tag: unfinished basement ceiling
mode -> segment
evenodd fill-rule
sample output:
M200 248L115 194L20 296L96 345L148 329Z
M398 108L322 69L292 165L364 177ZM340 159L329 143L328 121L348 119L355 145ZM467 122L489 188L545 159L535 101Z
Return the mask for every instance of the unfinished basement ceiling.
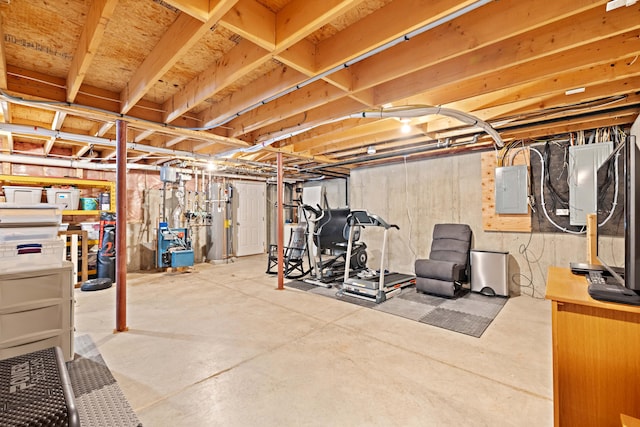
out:
M13 0L0 2L2 36L0 50L0 132L3 153L114 163L115 120L128 121L129 163L158 166L174 158L203 165L211 161L255 175L272 175L277 151L284 153L285 177L346 176L352 167L490 148L495 140L480 129L443 115L411 116L405 133L397 117L355 117L359 112L438 106L469 114L492 125L504 141L521 140L588 129L631 124L640 111L640 3L606 12L607 1L581 0L420 1L410 0L346 0L342 1L276 0ZM376 154L366 154L374 146Z

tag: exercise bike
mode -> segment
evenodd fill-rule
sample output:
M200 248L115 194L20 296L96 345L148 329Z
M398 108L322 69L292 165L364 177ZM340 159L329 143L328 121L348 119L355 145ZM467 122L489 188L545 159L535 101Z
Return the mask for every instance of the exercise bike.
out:
M324 209L318 204L315 208L305 203L302 207L304 216L307 223L307 236L308 240L307 249L314 252L311 264L311 275L303 282L328 288L332 288L332 283L338 280L345 274L350 275L366 268L367 256L365 243L356 241L360 238L359 230L355 233L351 233L347 224L347 218L351 212L348 208L340 209ZM350 243L352 247L349 256L349 262L346 262L347 249ZM349 270L344 269L349 265Z

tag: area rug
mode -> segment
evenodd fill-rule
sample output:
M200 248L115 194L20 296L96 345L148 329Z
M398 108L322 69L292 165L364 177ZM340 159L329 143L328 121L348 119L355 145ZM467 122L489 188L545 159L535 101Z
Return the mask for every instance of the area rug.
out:
M110 371L97 348L89 335L82 335L75 338L75 358L66 364L75 398L81 426L107 426L138 427L142 425Z
M292 281L285 284L285 286L343 301L376 310L478 338L482 335L507 302L508 298L497 296L493 297L471 292L454 299L442 298L437 296L420 293L413 286L404 288L400 294L380 304L362 299L349 296L336 296L338 289L334 287L330 288L319 287L300 281Z

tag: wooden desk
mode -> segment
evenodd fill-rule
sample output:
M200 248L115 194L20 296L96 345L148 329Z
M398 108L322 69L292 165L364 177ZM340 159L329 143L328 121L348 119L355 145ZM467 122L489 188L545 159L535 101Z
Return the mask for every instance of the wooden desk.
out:
M554 384L554 416L555 426L570 427L574 426L617 427L621 426L621 414L640 418L640 307L596 301L588 295L586 278L572 274L568 268L549 267L546 298L552 301L553 366Z

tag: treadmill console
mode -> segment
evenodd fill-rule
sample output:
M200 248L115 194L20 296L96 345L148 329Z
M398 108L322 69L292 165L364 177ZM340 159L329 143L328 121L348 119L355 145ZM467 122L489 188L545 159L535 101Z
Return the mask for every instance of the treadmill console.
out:
M350 212L350 219L348 223L358 226L379 226L388 229L393 227L399 229L396 225L389 224L384 220L378 216L374 214L370 214L365 210L355 210Z

